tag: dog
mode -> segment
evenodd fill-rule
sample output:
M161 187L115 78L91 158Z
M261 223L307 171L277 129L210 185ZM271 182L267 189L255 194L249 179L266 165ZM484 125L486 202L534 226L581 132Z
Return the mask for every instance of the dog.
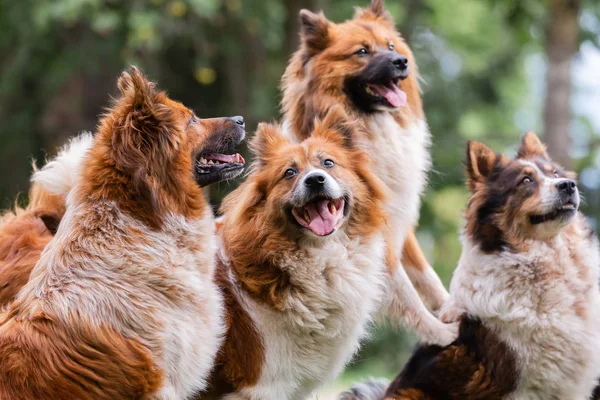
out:
M552 162L544 146L534 133L524 134L516 159L512 160L477 142L469 142L467 153L468 184L471 194L465 215L466 223L463 238L463 251L451 284L451 299L443 308L443 318L461 319L459 339L448 346L422 346L418 348L401 373L388 388L385 398L410 400L423 399L593 399L600 398L598 391L592 394L600 376L600 300L598 268L600 264L600 251L597 239L578 210L580 199L574 175Z
M27 283L7 309L0 314L0 397L4 400L39 399L183 399L204 388L223 335L222 304L218 289L213 281L215 249L214 221L211 209L202 193L202 186L239 175L243 171L244 161L233 149L245 136L243 118L199 119L191 110L168 97L133 66L129 73L124 72L118 80L120 96L101 119L93 144L83 160L81 175L67 197L66 212L54 237L44 250Z
M34 173L28 197L30 202L25 209L16 206L14 210L5 212L0 219L0 309L8 305L13 300L20 289L28 282L31 271L39 259L43 250L53 237L65 212L66 197L80 173L81 160L91 145L93 139L91 134L84 133L70 141L59 153L56 157L39 170L34 166Z
M222 206L224 216L220 237L219 265L216 276L226 304L226 339L219 353L208 393L197 398L257 399L305 399L320 385L338 374L356 351L382 299L386 282L385 246L384 237L386 187L373 173L368 157L351 142L353 123L340 108L333 108L323 119L316 122L313 134L300 144L291 142L279 125L260 124L251 144L256 160L246 181L225 199Z
M373 0L369 9L358 9L354 18L340 24L330 22L322 13L316 14L304 9L300 13L301 25L300 46L291 59L282 79L282 109L286 131L297 140L305 139L312 130L312 122L315 117L323 114L334 105L339 105L361 125L356 142L373 160L373 170L388 186L392 194L386 206L390 229L387 240L393 254L389 258L390 273L397 286L389 295L389 301L384 313L392 321L403 320L408 327L416 330L422 341L446 345L456 338L457 326L445 325L431 315L419 297L419 292L432 311L438 310L448 297L447 291L421 251L413 231L419 216L420 197L426 185L430 161L429 148L431 139L422 108L417 69L412 52L396 30L391 15L385 10L383 0Z

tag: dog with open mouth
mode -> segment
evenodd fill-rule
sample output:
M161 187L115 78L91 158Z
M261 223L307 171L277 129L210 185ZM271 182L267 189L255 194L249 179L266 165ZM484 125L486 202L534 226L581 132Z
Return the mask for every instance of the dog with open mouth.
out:
M278 125L261 124L251 144L256 160L246 181L223 201L224 218L219 237L222 241L218 255L217 279L225 300L227 331L207 393L199 395L200 400L217 398L265 400L304 399L323 383L335 377L354 354L382 300L386 281L384 233L385 217L384 207L385 187L372 171L368 157L351 142L353 123L340 108L330 110L323 120L317 121L312 136L300 144L293 144Z
M373 0L368 8L358 9L353 19L337 24L330 21L321 13L316 14L304 9L300 13L301 25L300 46L291 59L282 79L284 124L287 133L296 140L303 140L311 133L314 117L323 115L333 106L339 105L360 124L355 141L372 159L374 173L382 179L392 194L386 205L390 230L386 240L390 249L388 261L391 278L398 286L389 293L389 302L383 313L392 321L403 321L404 325L415 330L422 340L429 343L447 344L456 338L457 326L444 324L432 317L423 302L433 311L437 311L447 298L448 294L440 279L428 262L418 244L414 232L419 217L420 197L426 185L430 161L429 148L431 139L423 111L418 80L418 72L412 52L395 28L392 18L384 7L383 0ZM405 279L410 279L412 285L405 285Z
M224 328L222 299L213 278L216 246L212 211L202 192L202 186L239 175L244 169L244 160L235 153L235 147L246 136L242 117L200 119L190 109L168 97L133 66L130 72L124 72L118 81L120 95L101 120L91 146L82 159L80 173L68 196L66 211L53 238L44 250L27 283L8 307L0 313L0 397L4 400L61 399L184 399L203 389L220 345ZM62 177L49 166L40 171L38 178L49 187L55 186Z
M357 399L449 400L468 399L494 400L507 399L600 399L600 390L591 397L600 375L600 294L599 281L600 252L598 240L578 210L580 199L574 174L553 163L537 136L530 132L525 134L516 159L512 160L477 142L469 142L467 154L467 176L471 194L465 215L466 223L463 239L463 252L451 284L451 299L443 308L443 318L461 320L459 339L448 346L420 346L400 374L381 397L362 396L360 386L342 398L346 400Z

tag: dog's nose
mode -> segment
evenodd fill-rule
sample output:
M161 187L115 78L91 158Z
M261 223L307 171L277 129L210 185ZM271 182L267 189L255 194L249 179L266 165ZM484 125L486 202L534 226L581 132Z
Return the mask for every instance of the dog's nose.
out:
M402 55L398 55L391 59L392 64L398 69L402 71L406 70L408 67L408 58Z
M322 188L324 185L326 180L326 176L322 173L318 172L314 172L305 178L304 185L313 190Z
M560 181L560 182L556 184L557 189L561 192L564 192L570 195L574 193L576 188L576 184L573 180L567 179L565 179Z
M241 126L244 127L245 125L244 117L242 116L233 116L235 117L231 117L231 118L236 124Z

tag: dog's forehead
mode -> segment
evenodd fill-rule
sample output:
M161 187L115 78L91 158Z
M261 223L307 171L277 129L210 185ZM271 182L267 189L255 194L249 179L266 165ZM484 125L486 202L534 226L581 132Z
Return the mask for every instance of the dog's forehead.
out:
M177 101L171 99L165 96L165 98L162 102L167 106L169 107L175 112L183 116L191 115L192 111L181 103Z
M368 41L375 41L379 42L388 41L398 38L398 34L394 30L384 26L376 21L372 21L357 19L359 20L350 20L336 26L339 40L346 39L345 41L354 42L363 40Z

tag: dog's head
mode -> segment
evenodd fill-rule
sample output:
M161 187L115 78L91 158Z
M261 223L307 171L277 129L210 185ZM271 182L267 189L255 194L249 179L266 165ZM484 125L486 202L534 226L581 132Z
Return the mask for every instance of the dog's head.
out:
M225 215L233 214L233 225L251 235L252 230L239 226L249 221L262 221L264 229L291 240L306 237L324 239L342 231L349 235L371 231L380 225L383 213L381 201L384 195L383 186L370 170L367 156L355 148L351 141L353 127L340 107L335 107L320 121L315 121L315 128L310 138L299 144L292 143L282 132L278 125L260 124L251 146L257 158L247 182L224 202ZM228 216L226 224L232 222Z
M373 0L370 7L365 9L358 9L353 19L337 24L330 21L321 13L316 14L307 10L300 11L301 27L301 44L284 77L284 108L290 108L289 102L295 101L285 96L294 96L294 90L303 90L309 93L318 92L319 95L332 95L360 112L368 113L401 111L405 114L409 110L418 115L422 115L417 70L411 50L396 30L391 15L384 9L383 0ZM306 108L314 107L319 109L318 105L308 104Z
M546 151L545 147L534 133L529 132L524 135L516 158L512 160L503 155L495 153L492 149L478 142L470 141L467 150L467 169L468 185L472 193L467 210L467 230L472 239L479 242L483 250L489 252L511 247L517 247L525 239L546 240L556 236L575 219L580 200L574 173L565 171L552 161Z
M235 147L245 136L243 117L204 119L197 117L193 111L168 97L166 93L158 90L137 68L132 67L130 72L123 72L118 81L120 96L101 121L96 140L86 170L86 179L96 194L103 193L115 197L125 208L142 207L146 215L164 212L184 212L195 208L202 199L201 187L239 175L243 171L244 159L235 152Z

